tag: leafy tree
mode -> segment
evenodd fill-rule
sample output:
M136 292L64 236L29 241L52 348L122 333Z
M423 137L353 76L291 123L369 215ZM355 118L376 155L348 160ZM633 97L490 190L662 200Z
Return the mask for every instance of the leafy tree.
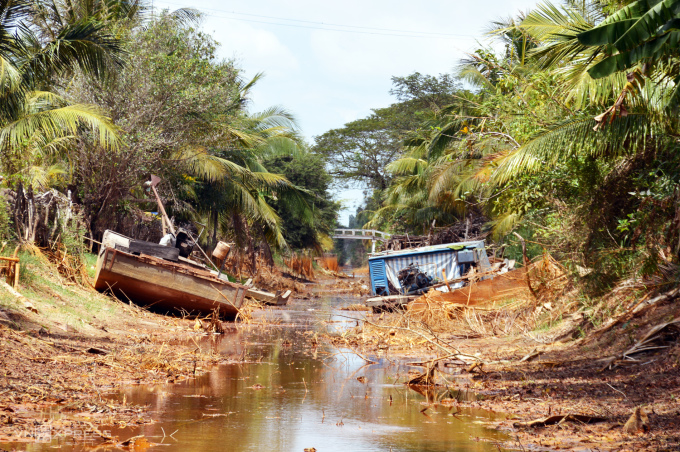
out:
M246 82L233 62L216 58L217 44L211 36L196 30L184 16L165 12L150 23L129 30L129 62L117 76L102 80L84 76L69 85L68 94L74 98L104 106L111 111L112 118L122 129L128 147L116 155L101 148L83 147L75 160L75 176L82 202L88 207L92 229L100 232L126 217L120 215L121 209L132 197L143 198L141 185L149 173L159 174L166 182L161 189L171 214L181 221L197 221L208 225L208 236L213 246L219 236L228 236L244 248L253 249L259 240L280 247L285 246L280 217L270 203L272 197L284 198L304 209L308 207L300 192L284 177L268 172L261 162L269 155L290 155L299 151L300 142L293 116L283 109L274 108L253 115L247 111L248 95L260 76Z
M438 78L430 75L424 75L417 72L404 77L392 77L392 83L393 87L389 92L401 103L407 103L412 110L416 110L425 111L430 110L436 112L453 103L458 92L462 90L460 82L450 74L440 74Z
M316 143L313 150L328 157L330 165L330 171L332 175L346 182L363 185L379 190L384 190L389 185L390 179L384 167L401 153L399 132L391 127L391 111L386 110L376 110L369 118L357 120L347 124L342 128L329 131L320 136L315 138Z
M314 151L327 156L330 164L330 173L340 180L381 191L390 186L391 176L385 167L403 153L403 143L407 136L423 122L434 117L435 113L454 98L454 94L460 88L449 75L444 74L438 77L426 76L416 73L406 77L392 77L394 87L391 92L400 101L386 108L375 109L369 117L350 122L341 128L331 130L315 138Z
M328 247L333 230L336 226L337 215L339 208L339 203L331 199L330 189L332 180L325 167L327 162L321 155L310 153L304 153L296 156L283 156L266 159L264 163L269 171L283 175L293 184L304 189L309 193L308 202L315 215L310 219L307 208L301 210L298 205L292 203L286 199L277 199L272 201L272 205L282 219L282 227L288 244L294 249L314 249L318 251Z

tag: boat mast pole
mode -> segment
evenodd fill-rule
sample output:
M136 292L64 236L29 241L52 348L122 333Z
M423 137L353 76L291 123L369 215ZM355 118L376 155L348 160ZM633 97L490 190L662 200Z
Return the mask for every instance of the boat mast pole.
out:
M159 209L162 215L162 219L166 222L172 234L176 235L175 229L169 219L159 196L155 187L162 180L158 176L152 175L151 176L150 186L158 203Z

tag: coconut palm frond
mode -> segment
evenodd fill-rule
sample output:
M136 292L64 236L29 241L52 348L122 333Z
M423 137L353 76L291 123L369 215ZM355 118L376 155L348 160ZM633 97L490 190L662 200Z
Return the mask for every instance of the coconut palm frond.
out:
M222 158L212 154L206 149L202 147L188 147L178 151L171 156L171 159L180 163L187 165L192 174L205 180L211 182L219 182L230 176L243 176L247 177L251 174L249 170L227 159Z
M278 157L299 157L307 153L307 150L302 146L300 144L298 140L285 136L274 136L264 141L261 145L257 147L256 152L259 157L263 159Z
M480 69L472 65L462 65L458 70L456 75L463 81L468 83L473 86L478 88L489 89L494 89L494 85Z
M39 109L7 124L0 129L0 146L6 146L17 148L21 146L23 141L38 133L42 134L49 139L73 135L78 135L80 126L84 126L96 133L98 145L109 148L117 148L123 143L118 133L118 128L112 124L108 117L103 116L97 108L89 105L68 105L68 106L52 109ZM41 102L31 102L32 105L37 107L43 105Z
M180 8L172 11L169 16L171 19L182 25L195 24L199 24L202 17L202 13L198 9L187 7L183 8Z
M504 212L504 213L491 222L490 223L492 227L491 230L493 237L497 240L511 232L517 225L521 221L523 217L520 213L516 212Z
M390 163L386 166L386 170L390 172L396 176L414 174L421 174L427 166L428 164L426 160L420 158L408 157L404 157Z
M22 79L20 72L13 63L8 59L0 56L0 92L2 93L13 92L19 89Z
M31 45L30 55L23 64L27 68L26 73L38 79L48 77L52 74L73 70L74 66L78 66L82 71L100 77L123 66L126 53L119 38L106 31L106 24L99 21L90 19L66 26L53 40L44 44L28 30L24 30L23 40Z
M29 166L25 171L27 174L29 183L35 188L41 190L45 190L54 184L55 180L68 173L61 163L57 163L46 167L45 166L35 165Z
M647 144L658 144L654 126L648 115L631 114L613 118L610 123L597 130L593 129L599 124L592 118L573 119L561 123L538 135L502 159L493 177L496 182L501 184L523 173L532 173L544 168L554 166L582 153L598 158L612 159L631 154Z
M575 56L588 51L588 47L580 42L578 38L579 34L589 30L593 27L593 23L573 8L563 7L558 7L549 2L539 4L524 20L520 26L543 44L531 50L530 55L538 60L542 68L551 68L570 60ZM588 60L592 60L597 53L594 51L587 55Z

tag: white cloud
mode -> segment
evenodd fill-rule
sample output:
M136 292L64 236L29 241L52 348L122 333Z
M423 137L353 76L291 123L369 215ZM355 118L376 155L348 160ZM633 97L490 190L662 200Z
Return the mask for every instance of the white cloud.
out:
M228 57L233 56L240 60L245 68L255 72L263 71L269 74L279 76L290 76L298 72L300 67L298 59L293 51L281 42L274 32L248 24L235 21L226 21L222 18L208 16L205 20L203 27L206 31L210 32L221 45L221 54Z

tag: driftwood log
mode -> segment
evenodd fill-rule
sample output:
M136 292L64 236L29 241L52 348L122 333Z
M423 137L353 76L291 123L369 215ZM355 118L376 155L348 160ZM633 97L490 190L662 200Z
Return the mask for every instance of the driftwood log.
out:
M557 415L525 422L516 422L512 425L516 428L527 427L528 428L559 424L570 421L580 423L587 424L606 421L607 419L603 417L577 414L569 414L565 415Z

